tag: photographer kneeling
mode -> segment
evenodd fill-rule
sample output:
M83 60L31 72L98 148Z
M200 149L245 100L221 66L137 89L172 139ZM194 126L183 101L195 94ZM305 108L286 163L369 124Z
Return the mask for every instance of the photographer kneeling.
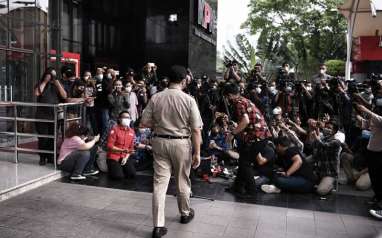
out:
M72 123L69 127L66 132L64 141L60 149L59 157L57 161L58 167L63 171L71 173L70 180L82 180L87 178L85 176L97 174L99 171L94 169L94 165L97 149L95 145L99 139L99 135L96 136L91 140L87 142L87 135L89 130L77 123Z
M299 193L308 193L313 191L316 179L314 175L313 170L309 163L306 162L304 157L301 153L298 147L293 146L289 138L285 136L281 136L283 137L278 137L275 141L276 150L279 157L280 163L284 171L282 172L277 172L273 179L274 185L262 185L261 188L265 193L279 193L283 191Z
M107 148L108 149L107 156L107 164L110 177L114 179L134 178L136 174L136 170L135 165L136 161L133 155L134 151L134 144L135 134L134 130L130 128L131 120L129 113L126 111L122 111L119 115L118 120L118 124L113 127L110 132L108 137Z

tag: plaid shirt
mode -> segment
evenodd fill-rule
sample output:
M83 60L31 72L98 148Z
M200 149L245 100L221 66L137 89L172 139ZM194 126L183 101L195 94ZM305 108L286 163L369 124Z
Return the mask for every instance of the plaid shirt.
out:
M260 139L265 139L271 137L271 135L263 115L257 107L250 100L240 96L234 102L234 106L236 110L236 115L239 121L244 117L244 114L247 114L249 118L249 123L245 130L241 134L241 139L245 142L249 142L253 140Z
M314 152L313 157L316 163L316 170L320 179L327 176L332 177L337 177L337 168L339 161L339 157L341 149L341 142L335 139L331 138L323 141L319 140L315 141L313 146L314 148Z

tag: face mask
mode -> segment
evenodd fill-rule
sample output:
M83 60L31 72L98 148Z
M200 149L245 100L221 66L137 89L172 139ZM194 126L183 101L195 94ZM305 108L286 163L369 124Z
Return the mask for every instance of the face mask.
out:
M56 71L51 71L51 73L50 73L53 78L56 78L57 74Z
M85 79L83 80L87 80L91 77L89 76L84 76L83 78Z
M131 122L131 119L127 118L123 118L121 121L121 125L125 127L129 127Z
M321 75L325 74L325 70L321 69L320 72Z
M369 99L371 102L374 98L374 95L372 94L369 95Z
M382 107L382 98L378 98L376 101L376 106L381 107Z
M147 129L141 128L140 127L139 132L140 134L144 134L146 130Z
M285 89L286 92L288 93L292 92L292 88L289 86L288 85Z
M256 88L256 93L259 94L263 91L262 90L261 88Z
M307 91L312 91L312 87L310 86L308 86L306 87Z
M109 73L108 72L107 77L108 79L112 79L112 75Z
M126 88L126 91L130 93L132 91L132 87L130 86Z
M96 80L98 81L102 81L103 79L103 74L99 74L95 76Z

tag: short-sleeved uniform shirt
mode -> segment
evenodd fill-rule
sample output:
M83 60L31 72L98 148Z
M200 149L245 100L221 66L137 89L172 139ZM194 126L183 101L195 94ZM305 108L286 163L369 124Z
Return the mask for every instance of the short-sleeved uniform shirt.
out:
M156 94L152 97L145 109L142 116L141 122L146 125L152 125L153 133L157 135L176 136L191 136L191 129L203 128L203 123L195 99L178 89L168 89Z
M247 114L249 118L249 124L245 130L241 134L241 139L245 142L249 142L258 139L262 140L271 137L271 135L263 115L262 115L261 111L257 108L255 104L249 100L241 96L234 100L234 106L237 117L239 121L243 118L244 114Z

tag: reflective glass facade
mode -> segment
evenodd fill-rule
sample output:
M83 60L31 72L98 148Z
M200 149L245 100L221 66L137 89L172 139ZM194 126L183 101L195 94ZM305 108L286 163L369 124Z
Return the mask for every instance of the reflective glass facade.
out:
M59 67L63 64L78 66L78 71L93 70L98 66L107 66L116 68L123 72L128 66L138 70L147 62L155 62L160 66L159 73L164 76L172 64L180 64L190 67L197 75L205 71L211 75L215 74L216 56L216 29L206 28L207 23L197 22L201 19L208 19L210 10L215 14L217 7L217 0L167 0L161 1L151 0L8 0L0 0L0 100L10 100L10 89L12 85L12 97L14 101L34 101L33 88L45 68L50 65ZM205 1L211 9L205 14ZM7 85L7 98L4 98L4 89ZM63 56L61 63L55 60Z

